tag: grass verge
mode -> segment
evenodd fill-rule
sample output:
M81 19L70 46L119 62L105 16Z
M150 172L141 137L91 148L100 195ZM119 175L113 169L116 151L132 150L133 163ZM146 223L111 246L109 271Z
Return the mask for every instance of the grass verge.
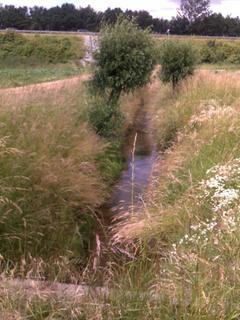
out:
M89 101L85 87L80 81L73 81L69 80L55 87L33 86L22 91L14 91L4 92L1 97L0 120L0 185L1 191L0 204L1 208L0 223L0 232L1 236L0 251L3 258L1 270L8 273L12 271L15 276L49 279L70 282L82 280L81 270L92 263L94 256L93 238L96 231L101 229L101 216L97 213L108 197L111 185L118 178L123 166L124 159L121 155L121 145L124 133L124 128L115 139L107 141L99 137L89 126L86 121L86 116ZM129 102L128 109L132 105L138 107L136 96L123 99ZM132 116L126 114L126 124Z
M0 69L0 88L6 88L22 86L30 84L46 82L63 79L74 76L79 76L83 71L87 71L84 68L73 63L68 63L67 64L45 65L39 66L33 67L35 66L28 66L8 67L4 67Z
M146 313L150 319L238 319L240 314L238 299L240 287L239 270L240 263L239 244L240 162L239 140L240 130L239 102L240 98L239 90L240 82L236 74L224 73L214 74L207 71L199 71L195 76L184 83L177 93L173 94L170 88L161 86L159 90L159 99L154 108L155 135L159 148L166 151L157 167L159 174L148 203L147 208L141 219L139 217L132 218L132 222L120 225L115 238L129 245L136 242L138 248L143 248L137 260L133 263L138 279L143 278L149 268L141 269L141 266L148 260L152 268L149 282L145 282L137 288L141 293L150 292L147 301L153 311L157 307L157 314L152 315L146 306L137 319L145 319ZM137 292L133 274L131 280L131 298ZM137 312L137 308L133 303L128 309ZM127 301L123 299L121 304L122 308ZM133 311L130 316L135 319ZM120 291L124 292L124 284ZM132 318L125 316L126 320Z

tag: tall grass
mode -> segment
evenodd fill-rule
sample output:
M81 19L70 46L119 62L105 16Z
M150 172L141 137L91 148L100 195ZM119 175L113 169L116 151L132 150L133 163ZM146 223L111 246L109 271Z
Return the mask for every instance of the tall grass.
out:
M159 99L154 108L155 135L160 149L167 149L158 166L159 175L148 204L148 216L134 220L117 231L117 238L129 244L134 240L144 244L143 253L139 256L140 261L150 260L155 265L151 274L153 285L148 285L148 292L154 292L155 301L148 297L149 304L158 307L158 314L152 319L238 319L240 313L238 300L239 294L239 199L240 195L239 178L239 153L240 96L239 92L240 82L237 76L229 73L216 74L202 71L184 83L178 93L173 95L168 87L160 86ZM142 269L137 269L138 277L143 277Z
M146 201L145 213L138 212L128 223L121 223L114 229L115 233L113 239L133 253L132 261L121 255L124 265L113 259L111 263L106 265L104 270L109 293L105 296L97 295L90 295L79 301L69 301L54 297L48 298L33 299L26 305L22 294L3 298L5 313L17 314L19 318L41 319L58 317L64 319L159 319L177 319L236 320L240 317L239 300L240 283L239 274L240 259L239 250L239 241L240 157L239 138L240 118L239 114L240 102L240 82L237 75L226 73L216 74L200 70L195 76L183 83L181 89L173 95L171 88L155 83L150 92L152 119L156 141L161 151L165 150L156 166L157 175ZM2 139L2 146L7 150L5 157L12 150L12 157L21 157L22 148L8 145L8 140ZM16 205L21 208L15 200Z
M58 272L61 279L61 263L65 265L65 281L71 281L71 266L75 266L79 270L86 264L91 248L91 240L98 223L95 216L95 211L105 200L107 196L107 182L99 169L97 158L105 152L105 145L88 126L83 120L84 109L86 108L84 87L75 81L72 85L49 90L31 87L31 92L26 92L21 95L8 94L3 95L1 101L0 120L1 126L0 130L1 142L0 164L1 208L0 225L1 235L0 250L5 262L19 274L21 267L26 266L22 276L31 270L33 277L35 272L41 277L49 276L55 277ZM38 270L40 264L44 267Z
M16 275L52 279L74 282L82 279L81 272L86 266L92 262L94 251L93 241L96 231L102 233L102 214L100 208L108 198L111 185L118 178L123 166L124 161L121 148L124 134L131 122L135 112L139 106L139 94L123 97L122 103L125 116L124 126L119 132L118 136L110 140L100 138L87 122L87 115L90 101L84 84L78 78L72 80L49 85L35 85L21 89L10 89L1 91L0 110L0 135L1 139L0 168L1 204L0 227L1 238L0 251L3 258L2 269L10 270ZM131 108L131 112L125 111Z

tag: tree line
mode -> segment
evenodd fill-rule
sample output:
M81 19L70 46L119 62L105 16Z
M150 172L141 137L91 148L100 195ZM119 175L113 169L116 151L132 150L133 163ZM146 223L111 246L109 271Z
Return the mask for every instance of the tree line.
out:
M209 10L210 0L182 0L177 16L169 20L162 18L155 18L148 12L143 10L137 11L127 10L123 11L121 8L108 9L103 12L96 11L90 6L77 8L72 4L67 3L60 6L52 7L48 9L43 7L36 6L29 8L25 6L21 7L16 7L12 5L0 5L0 29L13 28L21 30L39 30L66 31L89 30L97 33L103 23L111 24L115 24L119 15L122 15L129 18L134 18L137 24L143 29L150 28L153 32L163 34L167 32L179 35L190 35L229 36L240 36L240 21L239 17L234 18L230 16L225 17L220 13L214 13Z

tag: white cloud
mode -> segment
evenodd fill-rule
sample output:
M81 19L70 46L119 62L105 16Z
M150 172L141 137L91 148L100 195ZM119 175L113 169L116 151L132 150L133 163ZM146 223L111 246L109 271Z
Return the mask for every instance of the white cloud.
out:
M214 4L213 3L211 7L213 12L220 12L224 15L232 15L233 17L240 16L240 1L238 0L216 0Z

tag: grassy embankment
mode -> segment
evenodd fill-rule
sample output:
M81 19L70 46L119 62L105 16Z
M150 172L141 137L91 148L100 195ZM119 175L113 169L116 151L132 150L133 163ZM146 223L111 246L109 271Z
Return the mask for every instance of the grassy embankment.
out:
M0 67L0 88L20 86L33 83L49 81L61 79L71 76L78 75L83 71L80 62L84 55L84 49L83 40L80 36L36 35L22 35L10 32L6 33L0 34L0 56L1 60Z
M99 214L99 207L105 202L108 197L112 183L117 179L123 167L123 160L120 149L124 133L138 107L140 97L130 96L123 98L123 110L126 118L124 125L113 140L105 140L96 135L87 122L88 109L92 102L87 95L85 87L80 81L74 80L52 87L38 86L15 92L11 89L1 93L0 110L0 184L1 191L0 200L0 234L1 272L10 273L16 276L71 282L76 282L82 280L82 271L87 265L91 268L94 257L92 243L96 230L100 231L102 220Z
M139 262L132 263L139 278L144 284L142 290L135 286L130 299L123 299L119 309L126 315L124 319L146 319L146 313L150 319L238 319L240 314L239 301L240 281L239 277L240 259L239 247L240 243L239 233L240 225L239 213L240 199L240 112L240 81L237 75L224 73L216 75L209 72L199 71L193 78L183 84L178 93L173 96L169 88L161 86L154 110L155 135L160 149L167 149L158 167L160 175L153 191L145 216L142 220L120 227L117 236L128 243L136 239L150 246L150 256L140 255ZM145 296L146 288L154 295L150 298ZM131 290L133 282L130 282L126 290ZM133 295L137 295L140 301L144 299L141 305Z
M134 252L138 248L136 258L119 268L116 264L109 266L107 283L112 287L109 297L88 297L80 302L65 301L55 298L47 300L43 297L25 304L22 294L3 298L3 303L6 313L17 314L20 319L103 319L170 319L238 320L240 314L239 305L240 281L239 277L240 259L239 248L240 244L239 231L240 226L239 213L240 189L240 150L239 145L240 123L240 81L235 74L215 74L205 71L200 71L192 78L185 82L177 93L173 95L170 87L160 85L153 87L157 96L151 101L156 140L160 150L165 152L156 168L158 172L152 191L146 204L146 210L139 216L119 225L115 231L114 239L125 245L126 251L134 245Z
M0 67L0 88L13 87L25 85L33 83L57 80L72 76L78 75L82 72L82 68L79 63L84 54L84 49L82 37L77 35L36 35L28 34L22 35L9 32L0 34L0 56L1 60ZM176 37L178 39L191 42L199 53L200 68L239 69L240 59L240 42L237 40L219 40L203 39L195 37ZM161 43L166 38L162 37L157 40Z
M179 37L171 36L170 39L174 39L180 41L186 41L192 44L196 51L198 56L199 63L199 67L205 69L220 69L239 70L240 64L240 42L237 38L235 39L216 39L210 37L208 38L203 38L195 36L181 36ZM160 46L163 41L170 38L165 37L157 38Z
M108 298L86 299L80 304L56 299L48 300L43 298L26 304L21 292L17 296L3 294L2 303L3 312L17 315L19 319L43 319L49 318L76 319L193 319L238 319L240 312L238 304L239 291L239 199L240 195L239 154L239 130L240 82L237 75L221 74L199 71L195 77L184 83L175 96L169 87L160 85L153 90L160 91L155 100L151 99L156 141L161 151L167 150L159 165L159 175L145 210L141 216L117 227L114 238L130 247L134 242L138 252L138 258L122 267L110 266L105 273L109 275L108 282L112 287L112 293ZM89 251L89 234L97 207L106 199L109 181L120 171L119 164L104 143L87 126L84 120L86 105L83 100L84 90L76 86L49 95L35 92L19 101L10 97L2 101L0 132L2 136L1 150L2 230L1 251L9 257L8 268L15 264L14 275L45 277L66 281L79 280L78 270L84 263L84 253Z

